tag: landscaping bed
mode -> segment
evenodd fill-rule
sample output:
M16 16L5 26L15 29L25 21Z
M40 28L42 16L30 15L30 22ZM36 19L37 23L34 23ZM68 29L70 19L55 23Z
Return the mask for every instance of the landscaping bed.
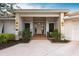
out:
M22 32L21 36L23 37L18 39L20 40L15 40L15 34L5 33L0 34L0 50L6 48L10 47L11 46L15 45L19 43L29 43L31 39L31 31L30 33L29 29L24 29Z
M69 43L71 41L69 40L56 40L48 39L53 43Z
M10 40L6 43L2 44L0 44L0 50L4 49L17 44L21 42L19 41L14 40Z
M67 40L65 36L64 37L64 33L63 35L62 33L57 30L59 29L55 29L51 32L48 32L47 35L48 40L49 40L53 43L67 43L71 41ZM62 37L64 40L61 40Z
M13 46L20 43L29 43L29 41L21 40L10 40L6 43L2 44L0 44L0 50Z

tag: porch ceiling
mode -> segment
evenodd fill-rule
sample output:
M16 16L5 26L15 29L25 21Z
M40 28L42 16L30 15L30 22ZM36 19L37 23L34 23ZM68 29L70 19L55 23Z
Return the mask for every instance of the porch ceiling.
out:
M52 21L57 21L59 17L26 17L22 17L23 20L30 20L28 19L32 20L33 18L34 22L42 22L46 21L46 18L53 20L52 19L54 20Z
M25 13L20 13L20 16L23 17L59 17L59 13L51 12L53 13L49 12L27 12Z

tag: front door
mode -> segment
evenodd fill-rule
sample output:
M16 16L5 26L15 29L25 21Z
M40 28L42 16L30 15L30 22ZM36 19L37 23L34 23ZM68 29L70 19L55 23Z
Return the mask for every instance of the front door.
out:
M35 34L46 34L44 33L45 31L45 23L43 22L36 22L38 23L34 23L34 30Z
M44 34L44 25L43 27L42 23L37 23L35 29L36 34Z
M41 23L38 23L37 30L37 34L43 34L42 31L43 31L43 27L42 27Z
M53 32L54 28L54 23L49 23L49 32Z

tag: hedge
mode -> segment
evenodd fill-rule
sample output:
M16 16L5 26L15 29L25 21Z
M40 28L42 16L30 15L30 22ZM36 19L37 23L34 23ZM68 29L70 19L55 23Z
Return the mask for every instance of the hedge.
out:
M16 35L7 33L3 33L1 34L0 35L0 43L3 44L1 43L6 43L10 40L15 38L15 36Z

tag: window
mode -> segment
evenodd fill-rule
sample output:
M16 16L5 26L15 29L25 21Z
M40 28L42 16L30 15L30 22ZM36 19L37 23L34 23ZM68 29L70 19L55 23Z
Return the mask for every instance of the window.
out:
M52 32L54 29L54 23L49 23L49 32Z
M27 30L27 27L30 31L30 23L25 23L25 27Z

